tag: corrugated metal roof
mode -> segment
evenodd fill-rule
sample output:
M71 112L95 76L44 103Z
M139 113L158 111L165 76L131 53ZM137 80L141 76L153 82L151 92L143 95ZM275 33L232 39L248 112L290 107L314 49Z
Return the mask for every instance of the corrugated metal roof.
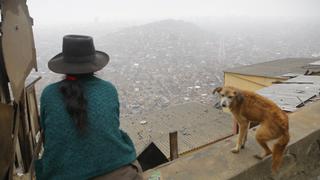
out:
M308 64L313 65L320 66L320 61L316 61Z
M281 59L267 62L250 65L237 67L229 69L224 70L224 72L235 73L240 74L257 76L270 77L280 77L287 78L286 74L304 75L308 70L311 71L320 71L320 66L318 66L310 65L310 63L320 60L319 58L289 58L287 59Z
M257 93L266 97L270 99L276 103L280 108L286 111L292 112L296 110L299 106L304 104L307 101L313 97L318 96L320 91L320 76L307 76L301 75L283 82L280 84L275 84L271 86L258 90Z
M205 105L193 102L175 106L148 114L144 114L135 116L121 120L121 126L131 137L136 147L138 153L142 151L151 141L155 143L160 150L168 157L170 156L169 143L169 132L174 131L178 131L178 144L179 154L209 143L213 141L229 135L232 133L233 125L233 121L230 114L225 113L220 110L218 110L211 105ZM141 119L148 122L145 124L140 124Z

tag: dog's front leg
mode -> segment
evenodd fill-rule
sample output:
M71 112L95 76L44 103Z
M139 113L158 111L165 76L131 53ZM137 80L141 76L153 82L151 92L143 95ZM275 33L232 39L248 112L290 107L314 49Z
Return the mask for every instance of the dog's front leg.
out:
M249 122L246 129L245 128L244 137L241 144L241 148L242 150L245 146L245 142L246 144L247 138L248 130L250 126L250 122Z
M238 123L239 125L239 133L237 141L236 147L231 150L231 152L236 153L238 153L244 141L244 139L246 135L248 128L248 123L246 122L242 122L240 123L242 124Z

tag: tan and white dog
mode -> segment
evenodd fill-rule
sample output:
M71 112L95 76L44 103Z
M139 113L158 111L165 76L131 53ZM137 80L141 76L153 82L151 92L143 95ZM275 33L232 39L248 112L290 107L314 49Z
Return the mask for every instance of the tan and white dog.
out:
M256 158L261 159L271 154L272 154L272 171L274 174L278 170L283 158L283 154L287 144L288 144L290 138L289 135L289 129L288 118L287 114L280 109L275 103L268 99L256 93L249 91L241 90L234 87L219 87L215 89L212 94L219 93L221 98L220 105L223 107L229 108L237 122L239 126L239 133L237 142L236 147L232 149L232 153L239 153L240 147L243 148L245 143L249 125L250 122L259 122L260 125L256 132L256 140L262 147L265 151L260 155L255 155ZM277 141L274 145L272 151L270 149L267 144L268 141L277 139Z

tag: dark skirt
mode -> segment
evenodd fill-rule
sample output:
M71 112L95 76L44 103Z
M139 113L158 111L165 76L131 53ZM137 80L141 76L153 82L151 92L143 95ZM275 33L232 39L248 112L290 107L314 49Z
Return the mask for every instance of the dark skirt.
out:
M140 165L138 161L136 160L128 165L124 166L113 171L109 173L93 178L92 180L143 180L142 170Z

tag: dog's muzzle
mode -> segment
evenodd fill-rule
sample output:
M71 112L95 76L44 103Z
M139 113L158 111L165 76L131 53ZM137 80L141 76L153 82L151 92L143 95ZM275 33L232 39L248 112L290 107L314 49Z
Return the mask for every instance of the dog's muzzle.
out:
M227 107L227 103L226 102L222 102L221 105L223 107Z
M221 97L220 105L225 108L226 107L228 107L230 103L228 98L224 97L222 99Z

